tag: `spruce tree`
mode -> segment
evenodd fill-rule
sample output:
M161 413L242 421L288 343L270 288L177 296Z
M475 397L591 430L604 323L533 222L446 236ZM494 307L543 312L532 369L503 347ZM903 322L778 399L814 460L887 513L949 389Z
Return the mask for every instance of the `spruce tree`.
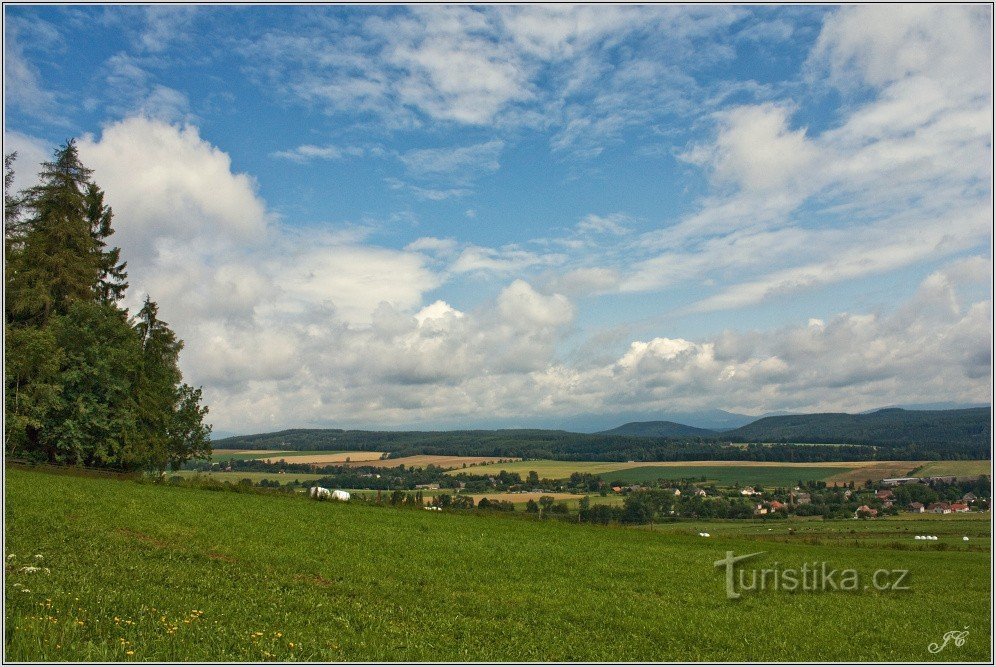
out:
M113 233L111 208L104 204L104 192L91 180L92 172L81 164L74 141L70 141L56 151L53 161L44 164L38 185L16 196L11 193L13 154L5 159L6 346L5 351L5 451L57 463L158 471L210 453L208 438L210 427L202 423L208 409L200 405L201 391L183 384L177 360L183 344L157 315L157 306L148 298L134 322L118 304L127 289L125 266L118 248L108 248L107 240Z

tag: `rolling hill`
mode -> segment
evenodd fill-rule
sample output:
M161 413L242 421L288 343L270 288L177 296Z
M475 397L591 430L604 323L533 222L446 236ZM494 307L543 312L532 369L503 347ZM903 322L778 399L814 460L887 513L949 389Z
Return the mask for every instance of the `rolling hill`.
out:
M603 435L616 435L650 437L716 436L716 431L705 429L669 421L648 421L646 422L631 422L612 429L599 432Z
M988 443L991 431L991 415L989 407L952 410L906 410L899 408L888 408L865 414L829 413L792 415L765 417L745 426L723 433L723 437L740 442L782 442L870 444L875 445L904 444L923 445L963 443Z

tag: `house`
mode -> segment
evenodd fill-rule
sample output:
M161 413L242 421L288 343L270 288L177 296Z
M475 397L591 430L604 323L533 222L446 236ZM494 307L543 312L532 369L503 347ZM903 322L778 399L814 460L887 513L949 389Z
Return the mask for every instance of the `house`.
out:
M769 503L770 508L772 512L781 510L787 507L786 505L776 500L774 500Z
M768 508L763 505L759 503L755 505L754 515L764 515L768 514Z
M746 487L740 491L741 495L746 496L761 495L752 487Z
M705 490L701 489L696 489L695 492L695 496L701 497L705 497L707 496L707 492Z
M803 505L811 503L811 496L809 493L800 491L790 494L790 501L798 505Z
M615 486L611 487L612 491L616 493L620 493L622 490L622 488L618 486Z
M681 495L681 491L678 489L673 489L673 495L676 496L676 497Z
M954 502L956 503L951 503L950 508L952 512L969 512L969 506L964 503Z
M440 487L438 483L431 483L429 484L417 484L415 488L417 489L438 490Z
M963 496L962 501L966 503L971 503L976 501L977 500L977 496L969 492L970 493L967 493Z
M943 502L936 502L932 503L928 506L926 511L928 512L940 514L947 514L951 513L950 503L941 501Z
M924 504L917 502L912 502L907 506L909 511L915 513L924 513Z
M852 490L849 489L844 492L843 496L845 499L849 499L853 494Z
M875 518L879 512L876 509L868 507L867 505L861 505L855 512L855 518L865 515Z
M893 498L893 492L888 489L884 489L876 492L876 497L880 500L885 500Z

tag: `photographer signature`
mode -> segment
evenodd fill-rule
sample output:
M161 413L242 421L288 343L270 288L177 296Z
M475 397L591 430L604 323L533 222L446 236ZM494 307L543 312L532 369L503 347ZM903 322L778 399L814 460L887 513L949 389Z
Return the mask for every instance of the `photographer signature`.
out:
M941 652L949 643L953 641L956 647L960 647L965 643L968 633L968 626L962 631L953 630L946 632L943 636L943 643L939 644L935 642L928 645L928 651L934 654Z

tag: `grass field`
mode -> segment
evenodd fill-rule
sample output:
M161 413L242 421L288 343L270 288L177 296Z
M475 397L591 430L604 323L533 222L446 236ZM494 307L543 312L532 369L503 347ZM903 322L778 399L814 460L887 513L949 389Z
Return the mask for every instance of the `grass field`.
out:
M305 498L221 492L8 469L6 480L6 661L847 661L990 661L990 552L968 550L957 534L971 530L981 544L988 541L988 521L921 519L798 523L812 533L768 537L764 522L678 523L647 530L598 527L526 519L313 502ZM734 602L725 598L723 573L712 564L727 552L765 552L756 558L757 567L826 561L831 568L854 568L869 578L876 569L909 569L910 591L754 592ZM933 655L926 648L949 631L968 626L970 633L963 645ZM919 530L943 536L937 543L914 543L908 536ZM715 536L706 540L692 532L705 526ZM22 563L50 569L21 572ZM902 541L892 534L909 526ZM843 536L821 545L819 538Z
M991 461L983 460L967 460L965 461L939 461L926 463L916 474L919 476L947 476L951 475L969 477L991 474Z

